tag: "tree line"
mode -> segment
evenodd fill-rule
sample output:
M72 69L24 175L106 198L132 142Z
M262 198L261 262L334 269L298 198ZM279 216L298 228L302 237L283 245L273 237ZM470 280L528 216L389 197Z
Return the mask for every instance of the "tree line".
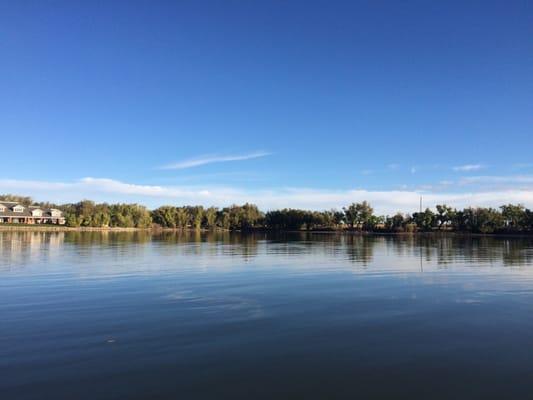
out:
M60 205L33 201L29 196L0 195L0 201L16 201L22 204L57 208L63 211L68 226L77 227L128 227L143 228L156 227L176 229L275 230L316 230L343 230L371 232L422 232L447 231L481 233L533 233L533 212L522 205L507 204L497 208L471 207L460 210L443 204L436 206L434 210L427 208L423 211L410 214L397 213L391 216L376 215L371 205L367 202L353 203L344 208L321 211L316 211L288 208L263 212L254 204L234 205L224 208L196 206L163 206L151 211L142 205L134 204L116 204L98 203L88 200Z
M67 226L74 227L109 227L148 228L152 226L152 218L151 213L146 207L136 204L120 204L96 203L90 200L84 200L77 203L57 204L46 202L35 202L31 197L12 195L8 194L6 195L0 195L0 201L7 201L16 202L22 205L27 206L32 205L44 208L55 208L61 210L65 219Z

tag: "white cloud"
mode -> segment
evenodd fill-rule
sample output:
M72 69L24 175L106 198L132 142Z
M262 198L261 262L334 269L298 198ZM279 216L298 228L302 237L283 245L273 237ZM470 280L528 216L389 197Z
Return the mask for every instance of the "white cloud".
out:
M452 168L454 171L461 172L475 171L484 168L484 166L480 164L465 164L467 165L456 166Z
M251 153L242 155L229 155L225 156L215 155L208 155L190 159L184 160L174 163L160 167L160 169L184 169L196 167L208 164L226 162L236 161L240 161L263 157L270 155L272 153L261 151Z
M412 212L418 209L420 196L423 197L424 206L433 207L437 204L445 203L455 207L482 206L497 206L508 203L520 203L533 208L533 189L517 190L493 190L466 193L448 192L428 192L407 189L374 191L361 189L351 190L334 190L310 188L276 188L255 190L221 186L201 187L141 185L103 178L84 178L73 182L48 182L42 181L0 180L0 193L13 193L31 196L38 200L48 200L56 202L74 202L85 198L102 201L138 202L152 208L165 204L183 205L188 204L200 204L206 206L226 206L234 203L241 204L247 202L255 203L264 210L288 207L314 209L340 208L354 202L369 201L378 213L389 214L399 211Z
M177 188L172 188L160 186L131 184L122 182L115 180L103 178L94 178L88 177L82 179L75 185L81 188L86 188L105 193L115 193L126 195L135 195L157 197L174 197L205 196L209 195L209 191L203 190L196 191Z

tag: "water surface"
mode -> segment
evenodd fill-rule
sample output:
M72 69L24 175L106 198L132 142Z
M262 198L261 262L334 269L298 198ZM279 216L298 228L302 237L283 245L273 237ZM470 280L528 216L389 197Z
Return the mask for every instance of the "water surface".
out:
M158 398L189 399L285 398L304 399L359 398L417 398L452 399L532 397L533 381L533 240L525 238L400 237L317 234L256 235L220 234L76 233L0 232L0 391L2 399L135 399Z

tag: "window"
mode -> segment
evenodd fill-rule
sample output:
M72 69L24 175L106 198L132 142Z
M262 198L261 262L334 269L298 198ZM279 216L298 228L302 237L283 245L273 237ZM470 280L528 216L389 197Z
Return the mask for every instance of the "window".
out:
M24 211L24 208L21 206L18 205L14 207L13 210L15 212L16 212L20 213Z

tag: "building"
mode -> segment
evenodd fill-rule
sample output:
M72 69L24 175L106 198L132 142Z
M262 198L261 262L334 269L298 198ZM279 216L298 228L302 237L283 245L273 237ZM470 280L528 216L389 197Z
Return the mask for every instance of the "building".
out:
M15 202L0 201L0 223L29 224L57 224L61 225L65 224L65 219L62 212L60 210L52 208L43 208L36 206L25 206Z

